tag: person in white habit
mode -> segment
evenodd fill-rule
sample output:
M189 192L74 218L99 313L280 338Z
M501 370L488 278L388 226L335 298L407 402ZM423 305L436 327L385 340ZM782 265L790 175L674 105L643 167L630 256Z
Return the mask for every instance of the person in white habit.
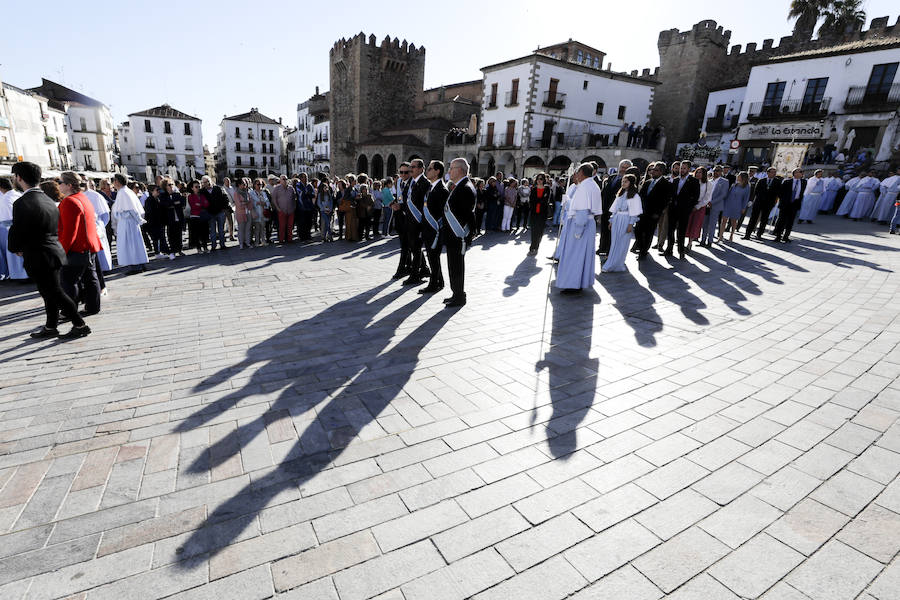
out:
M108 293L103 276L103 272L110 271L113 265L109 242L106 233L106 227L110 219L110 210L105 198L100 193L96 191L93 181L87 177L87 187L84 191L85 196L90 200L95 212L97 234L101 242L102 250L95 255L95 265L97 268L97 274L101 287L101 295L106 296Z
M576 186L566 209L564 224L558 249L559 262L555 285L562 294L577 294L582 290L593 286L595 275L595 259L594 242L596 235L596 217L602 213L602 200L599 188L593 179L594 169L590 163L581 163L573 176Z
M900 167L894 167L887 178L881 181L879 197L872 215L872 219L877 221L881 224L886 224L890 222L894 213L895 206L900 190Z
M118 266L133 266L134 268L128 271L128 275L146 271L146 265L149 261L140 226L144 221L144 210L134 192L127 187L127 181L124 175L116 173L113 184L117 191L115 203L112 208L112 222L116 233Z
M620 272L626 270L625 261L629 248L634 237L634 227L642 213L642 202L638 190L636 176L627 173L623 178L617 195L610 209L611 216L609 225L611 233L611 246L606 260L602 266L602 272Z
M821 168L815 171L814 176L808 179L801 206L798 219L798 223L807 223L812 224L815 217L817 215L822 202L825 189L824 171Z
M13 280L26 280L28 276L24 268L24 259L16 254L8 251L8 238L9 230L12 224L13 204L21 195L13 186L9 178L0 178L0 280L8 279Z

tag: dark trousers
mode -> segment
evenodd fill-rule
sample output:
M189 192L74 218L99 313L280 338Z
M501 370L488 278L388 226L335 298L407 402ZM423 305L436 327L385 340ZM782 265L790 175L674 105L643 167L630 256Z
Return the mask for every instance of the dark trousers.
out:
M524 227L528 226L528 204L520 204L515 207L513 216L511 220L513 228L519 228L520 224Z
M608 254L611 244L610 216L608 209L604 207L600 223L600 238L598 247L598 251L603 254Z
M365 217L359 217L359 236L361 240L368 239L371 237L370 232L372 218L367 216Z
M165 226L149 225L149 223L146 227L151 240L152 248L153 252L168 254L169 250L165 235Z
M410 255L410 273L411 277L419 277L424 273L425 269L423 250L422 233L422 225L411 218L408 218L406 225L408 243Z
M786 203L779 212L774 231L774 236L776 240L782 238L785 240L789 239L795 219L799 209L800 201L790 203Z
M382 210L374 210L371 219L371 225L372 235L376 236L380 236L381 232L380 228L382 220Z
M181 222L175 222L169 224L166 229L168 241L168 246L171 253L179 253L183 251L183 243L182 226Z
M393 211L393 222L399 237L401 247L399 263L396 274L403 275L410 273L410 256L409 241L407 237L406 216L402 210Z
M441 240L439 239L432 250L433 243L439 235L429 228L423 230L423 241L430 271L428 288L444 288L444 281L440 259L442 248Z
M546 216L531 216L531 240L530 251L537 252L540 244L543 237L546 223Z
M140 226L144 243L148 250L148 252L153 253L157 251L154 247L152 241L152 237L150 234L148 225L145 223Z
M67 258L67 264L62 266L60 274L62 288L66 295L77 305L80 300L84 302L86 311L91 313L100 312L100 284L97 278L94 262L94 256L90 253L68 253Z
M60 268L42 268L29 271L28 275L33 279L44 302L46 317L46 328L51 329L56 329L58 325L59 313L70 319L75 326L84 326L84 321L78 313L76 304L64 291L61 285Z
M345 215L342 211L338 211L337 217L339 232L339 238L343 237L344 233Z
M657 229L659 219L659 215L652 215L648 214L641 216L635 227L635 243L640 254L647 254L652 244L653 236Z
M667 243L666 252L671 253L675 244L677 233L677 243L679 254L683 254L685 249L685 236L689 218L692 211L692 207L688 207L680 210L673 206L668 209L668 222Z
M299 210L295 212L296 219L297 235L297 239L301 241L311 240L311 236L312 222L315 211Z
M475 229L474 233L481 233L482 229L482 223L484 220L485 214L485 210L482 206L480 209L476 207L475 212Z
M766 224L769 215L774 206L774 201L770 200L761 200L754 201L753 206L744 237L749 238L755 229L757 232L757 237L760 238L764 233L766 228Z
M106 288L102 269L99 257L99 254L94 254L94 268L96 275L101 291Z
M464 289L465 267L463 250L464 244L464 240L450 233L446 235L448 277L453 297L459 299L465 299L466 295Z

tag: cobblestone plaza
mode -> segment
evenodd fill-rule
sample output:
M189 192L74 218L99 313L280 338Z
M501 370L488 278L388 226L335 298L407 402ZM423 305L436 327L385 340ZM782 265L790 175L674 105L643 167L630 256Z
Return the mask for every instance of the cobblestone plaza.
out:
M821 217L816 225L798 226L792 245L740 241L694 251L685 262L654 257L625 273L599 275L592 294L564 298L549 289L552 236L536 258L526 257L529 236L486 235L467 254L467 305L457 312L390 279L397 263L397 243L288 245L154 262L143 276L110 275L102 314L88 319L93 335L71 343L30 340L27 332L43 322L42 302L29 285L3 285L0 296L0 598L323 600L586 599L895 599L900 597L900 289L897 238L836 217Z

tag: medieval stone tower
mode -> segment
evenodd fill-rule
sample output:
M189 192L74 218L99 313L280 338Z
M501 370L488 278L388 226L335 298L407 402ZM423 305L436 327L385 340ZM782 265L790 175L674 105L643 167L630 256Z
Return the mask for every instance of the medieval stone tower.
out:
M361 33L348 40L340 39L330 51L331 172L339 176L356 170L357 145L375 138L384 130L399 126L412 120L417 109L423 106L425 48L387 37L378 46L375 36Z

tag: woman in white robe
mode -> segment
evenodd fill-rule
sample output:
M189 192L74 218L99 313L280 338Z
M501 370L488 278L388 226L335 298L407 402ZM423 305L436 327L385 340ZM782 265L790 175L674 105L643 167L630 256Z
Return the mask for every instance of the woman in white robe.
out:
M634 175L628 174L623 177L620 190L610 210L611 214L609 226L611 231L611 246L606 260L602 265L601 272L619 272L626 271L625 260L634 237L634 227L642 213L642 202L640 197L637 193L637 183Z
M825 186L823 177L824 173L821 169L815 171L815 175L807 180L807 185L802 200L801 208L798 216L799 223L813 223L813 220L818 213L823 197Z
M144 210L134 192L125 186L124 177L117 173L114 184L117 189L116 199L112 209L112 222L116 233L118 266L136 266L127 273L130 274L138 273L146 270L146 265L149 261L142 235L141 226L144 222Z

